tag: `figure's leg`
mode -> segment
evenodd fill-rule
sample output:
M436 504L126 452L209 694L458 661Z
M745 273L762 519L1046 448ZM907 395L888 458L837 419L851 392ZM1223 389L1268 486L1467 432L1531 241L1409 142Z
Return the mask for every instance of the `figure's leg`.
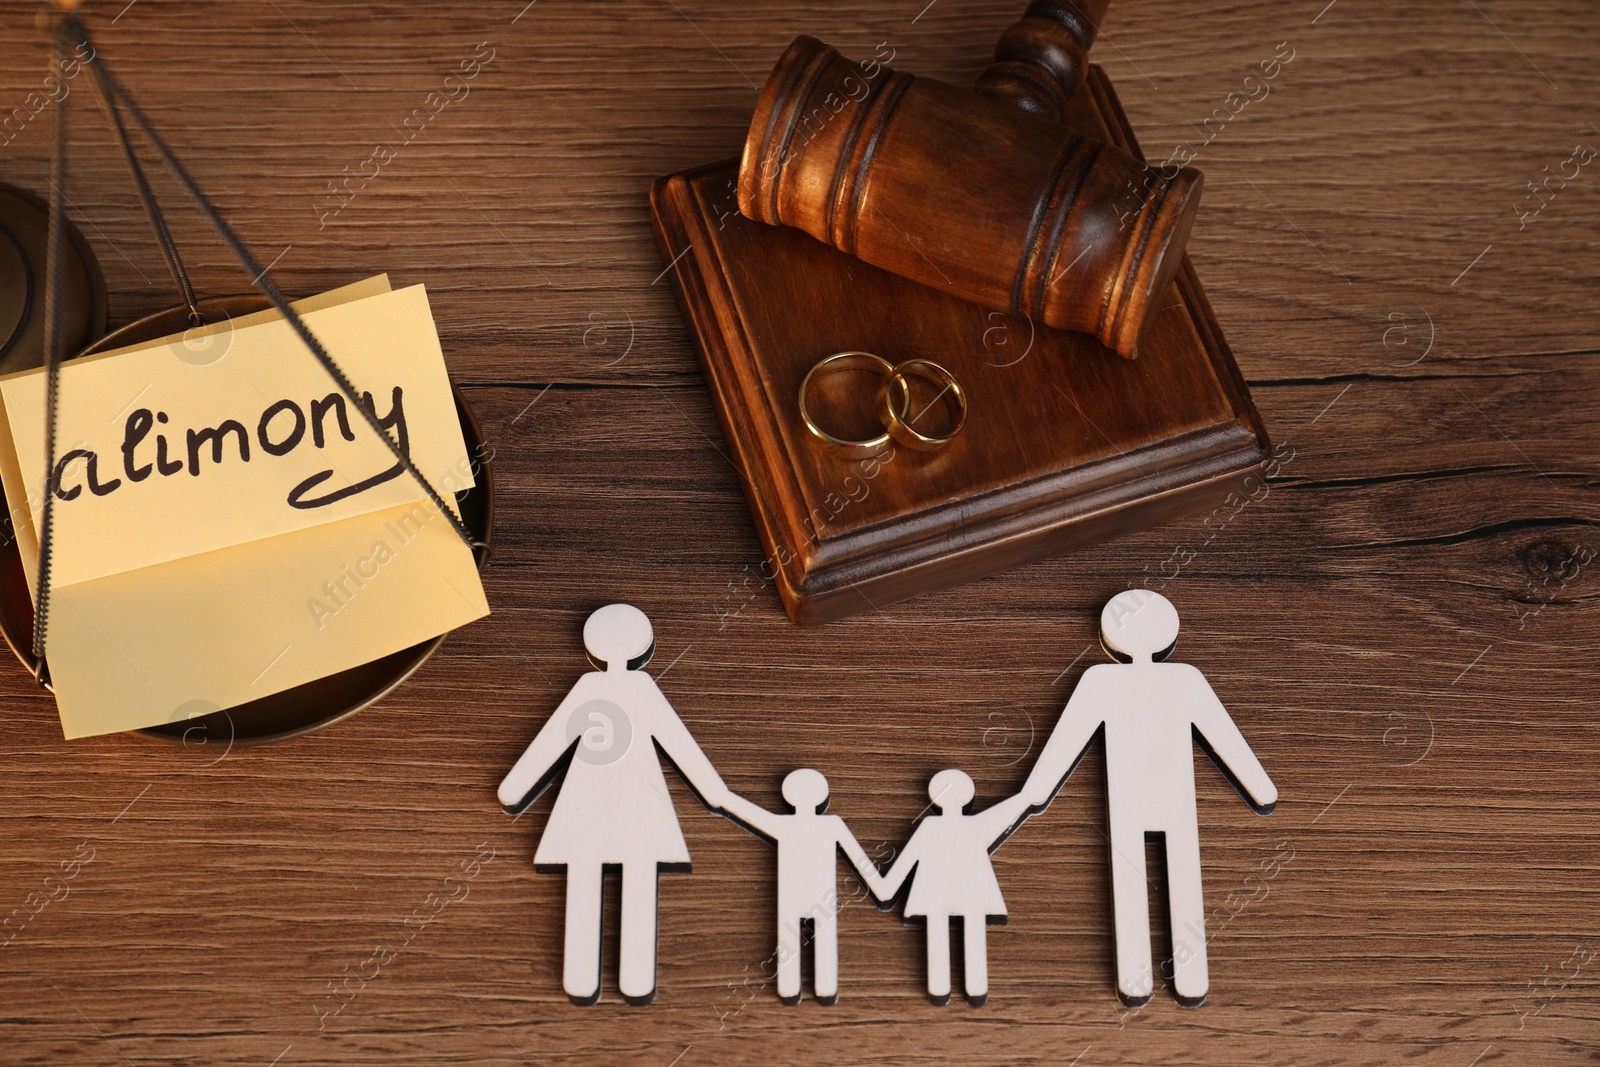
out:
M813 933L814 992L820 1003L830 1005L837 1002L839 977L838 954L838 919L836 910L825 905L815 910Z
M927 917L926 941L927 945L928 991L934 1003L941 1005L948 1004L951 990L949 933L950 921L948 916L934 914Z
M599 997L603 871L600 865L584 866L573 864L567 866L567 874L563 977L564 990L574 1002L592 1005Z
M655 865L624 865L621 892L619 990L631 1004L640 1005L651 1003L655 995L656 971L658 872Z
M783 1003L791 1006L799 1003L802 993L802 952L803 940L802 917L796 908L780 905L776 957L776 969L778 994Z
M1174 960L1174 993L1179 1001L1188 1006L1197 1006L1204 1000L1208 990L1207 940L1204 928L1204 902L1202 888L1198 827L1192 825L1180 831L1168 831L1166 841L1167 867Z
M1137 1006L1149 1000L1153 986L1153 969L1147 886L1145 835L1142 826L1129 830L1113 824L1111 831L1111 865L1113 900L1113 922L1119 996L1127 1003Z
M980 1006L986 1002L988 991L988 981L986 947L987 916L968 914L963 918L964 936L964 963L965 993L968 1000L973 1006Z

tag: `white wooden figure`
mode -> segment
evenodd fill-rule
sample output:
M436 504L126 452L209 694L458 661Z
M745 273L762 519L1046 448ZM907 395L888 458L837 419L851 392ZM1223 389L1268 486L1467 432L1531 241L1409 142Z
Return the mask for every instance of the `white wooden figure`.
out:
M565 867L567 877L563 984L568 996L581 1005L599 998L603 871L607 866L621 866L619 991L632 1004L648 1004L655 994L658 871L689 869L689 856L657 757L658 746L701 800L714 810L722 808L729 794L723 782L644 667L654 650L653 631L647 616L632 605L612 604L592 612L583 629L584 644L598 669L581 677L499 786L498 797L507 810L520 813L564 770L557 798L534 858L537 870Z
M1269 814L1277 800L1276 788L1201 672L1189 664L1164 662L1174 649L1179 629L1178 612L1166 598L1149 590L1128 590L1109 601L1101 614L1101 636L1108 653L1131 662L1094 665L1083 674L1023 789L1035 810L1050 803L1100 728L1104 725L1118 992L1128 1004L1143 1004L1153 992L1153 971L1145 860L1146 834L1164 834L1174 957L1173 992L1182 1004L1199 1005L1209 990L1192 744L1197 736L1217 765L1258 813Z
M964 927L965 997L976 1007L988 999L986 927L989 922L1005 922L1006 908L989 856L1028 813L1029 799L1019 794L974 815L964 812L975 796L974 781L961 770L947 769L931 777L928 794L937 812L922 819L883 879L881 900L895 896L909 877L911 884L904 911L906 919L926 919L928 991L935 1004L948 1004L951 991L949 932L952 918L961 918Z
M838 1002L838 906L837 859L841 849L874 898L888 897L878 870L840 816L824 814L830 793L826 778L819 772L809 768L796 770L787 775L782 786L782 797L795 809L793 814L771 813L736 794L728 795L725 814L775 843L778 851L777 929L777 985L780 998L788 1005L797 1004L801 997L802 921L813 922L813 993L823 1005Z

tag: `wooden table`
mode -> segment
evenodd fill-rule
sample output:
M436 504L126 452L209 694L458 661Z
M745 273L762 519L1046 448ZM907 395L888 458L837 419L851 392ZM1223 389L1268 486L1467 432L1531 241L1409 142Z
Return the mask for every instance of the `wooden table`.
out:
M275 2L262 5L95 4L88 15L105 54L287 291L311 293L379 271L429 286L448 358L498 451L499 512L488 619L456 634L415 679L377 707L320 734L263 748L176 748L133 735L63 743L50 700L15 666L0 672L9 725L0 763L1 911L15 916L0 954L0 1061L19 1063L347 1064L1052 1063L1538 1064L1592 1062L1600 1053L1595 647L1600 631L1596 484L1600 474L1600 170L1572 162L1575 146L1600 147L1599 8L1583 0L1189 6L1173 2L1115 5L1096 50L1153 158L1187 141L1209 180L1190 250L1283 459L1259 500L819 629L797 630L782 615L649 232L645 192L653 177L735 153L763 74L794 34L811 32L855 55L890 41L898 68L969 84L1018 0L711 4L708 0L401 5ZM843 912L843 995L837 1007L781 1006L769 981L774 878L769 846L706 812L673 780L695 871L661 878L660 995L649 1009L622 1005L609 964L600 1005L577 1009L560 991L562 878L531 869L549 795L515 826L494 801L495 784L585 666L578 631L588 610L624 598L653 616L662 686L732 787L771 807L787 769L817 767L869 851L903 841L934 770L965 767L986 805L1016 790L1095 647L1099 605L1132 581L1163 591L1184 614L1180 657L1202 668L1281 787L1279 810L1260 820L1203 760L1199 775L1212 976L1210 1002L1180 1009L1162 984L1143 1010L1122 1009L1112 990L1102 759L1096 749L1053 806L995 854L1011 924L991 932L989 1005L927 1003L919 933L855 900ZM175 301L124 170L80 79L72 208L106 268L114 325ZM5 4L0 123L42 82L46 55L30 3ZM163 178L175 231L202 291L239 292L247 283ZM49 109L0 134L0 180L47 189ZM1263 98L1204 122L1283 41L1293 54ZM464 95L442 81L463 60L493 52ZM342 199L328 184L366 171L380 143L394 154ZM424 122L405 122L437 90L460 96Z

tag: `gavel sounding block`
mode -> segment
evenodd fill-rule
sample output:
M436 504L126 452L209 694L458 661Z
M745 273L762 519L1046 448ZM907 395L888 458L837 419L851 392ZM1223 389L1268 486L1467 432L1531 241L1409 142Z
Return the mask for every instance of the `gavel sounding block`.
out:
M751 221L738 214L735 197L737 162L728 161L657 180L652 190L653 225L680 303L781 597L791 618L804 625L832 620L1215 506L1265 462L1271 444L1187 257L1136 359L1123 359L1086 334L1058 331L957 299L875 268L795 230ZM843 350L867 350L892 361L927 358L951 370L969 394L967 426L950 445L921 453L897 445L876 460L825 452L809 434L798 412L797 394L805 374L820 358ZM1070 102L1067 123L1139 153L1105 72L1092 66L1084 87Z

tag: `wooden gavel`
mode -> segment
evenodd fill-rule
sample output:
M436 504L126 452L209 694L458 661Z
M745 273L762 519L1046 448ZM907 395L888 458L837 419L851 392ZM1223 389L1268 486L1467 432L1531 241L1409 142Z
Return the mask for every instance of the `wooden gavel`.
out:
M792 226L866 262L973 302L1093 335L1123 356L1133 357L1180 262L1198 204L1203 176L1191 167L1156 170L1126 151L1061 125L1065 104L1087 74L1085 56L1108 0L1040 0L1002 36L992 64L971 92L892 70L876 59L856 63L811 36L797 37L775 66L758 100L743 152L738 183L739 210L753 220Z

